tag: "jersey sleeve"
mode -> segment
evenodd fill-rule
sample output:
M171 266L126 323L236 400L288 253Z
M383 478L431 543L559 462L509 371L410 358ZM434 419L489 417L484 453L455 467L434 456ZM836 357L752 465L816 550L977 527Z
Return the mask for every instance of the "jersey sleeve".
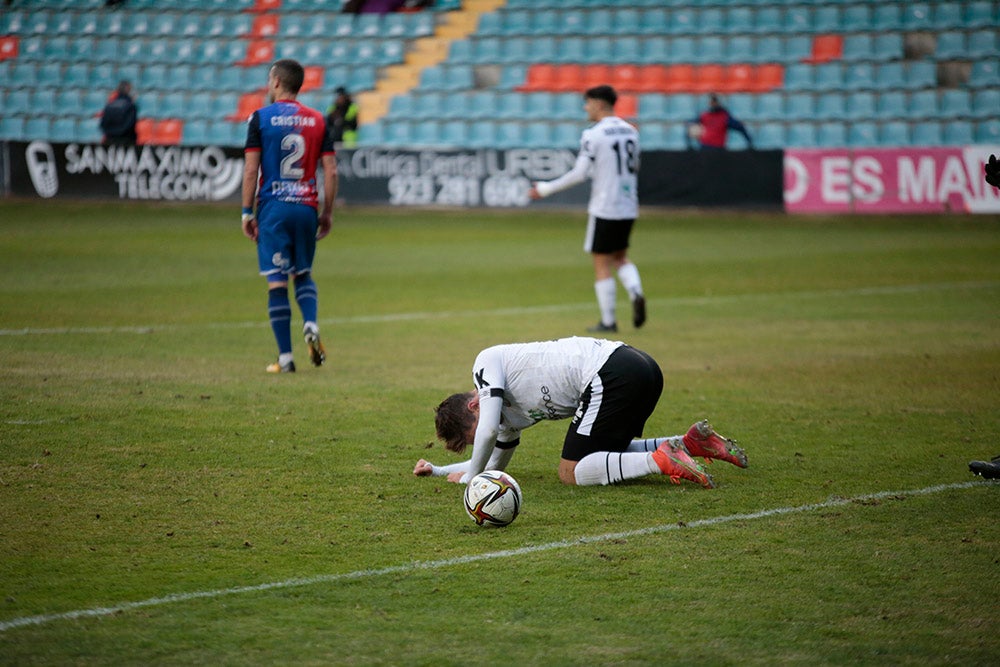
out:
M260 127L260 117L258 111L254 111L251 116L247 124L247 136L245 146L245 151L260 151L262 145Z

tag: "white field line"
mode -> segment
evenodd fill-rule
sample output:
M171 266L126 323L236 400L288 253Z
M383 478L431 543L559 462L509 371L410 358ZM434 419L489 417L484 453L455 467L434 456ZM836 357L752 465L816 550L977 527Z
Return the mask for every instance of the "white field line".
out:
M995 482L977 480L960 483L945 484L904 491L886 491L846 498L833 497L824 502L788 507L781 507L754 512L680 522L621 532L589 536L504 550L431 561L415 561L385 568L358 570L345 573L320 575L232 588L172 594L140 601L119 603L111 606L90 608L59 613L17 618L0 622L0 632L26 626L42 625L58 621L107 616L138 609L195 600L289 588L375 578L391 575L439 569L465 564L523 555L679 530L687 530L741 521L749 521L776 516L802 513L888 498L928 495L953 490L961 490L987 486L998 486Z
M725 295L649 299L650 304L681 306L715 305L735 302L858 297L964 290L994 289L1000 286L999 281L971 281L858 288L853 289ZM498 317L594 309L594 302L476 310L411 312L326 318L320 319L320 324L341 324L382 323L448 319L470 317ZM247 322L191 324L187 325L167 324L150 324L138 326L93 327L72 327L0 329L0 336L62 335L69 334L146 334L165 331L208 329L233 329L260 328L268 326L263 316L259 321Z

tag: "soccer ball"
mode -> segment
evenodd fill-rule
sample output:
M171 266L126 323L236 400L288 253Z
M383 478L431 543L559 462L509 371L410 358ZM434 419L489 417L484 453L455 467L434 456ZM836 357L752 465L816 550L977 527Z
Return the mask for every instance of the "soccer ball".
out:
M464 506L467 513L479 526L491 526L500 527L508 525L516 518L521 508L522 498L520 487L514 478L505 472L494 470L488 470L477 475L470 480L464 492Z

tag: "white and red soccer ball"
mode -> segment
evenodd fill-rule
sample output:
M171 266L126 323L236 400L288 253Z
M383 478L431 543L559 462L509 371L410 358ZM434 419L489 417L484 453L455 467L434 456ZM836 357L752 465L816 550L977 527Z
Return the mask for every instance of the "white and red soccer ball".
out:
M504 471L488 470L477 475L470 480L464 492L464 506L467 513L479 526L489 526L500 527L509 525L519 514L522 502L522 493L516 480Z

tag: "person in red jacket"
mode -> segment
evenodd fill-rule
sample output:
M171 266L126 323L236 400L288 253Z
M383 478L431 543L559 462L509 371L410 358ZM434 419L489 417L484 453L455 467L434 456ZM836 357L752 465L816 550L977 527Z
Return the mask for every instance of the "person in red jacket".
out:
M730 114L728 110L722 106L717 95L713 92L709 97L709 108L698 117L688 123L687 132L688 147L692 148L692 140L697 141L700 148L710 150L724 150L726 146L727 135L729 130L737 131L745 137L748 148L753 149L753 142L743 123Z

